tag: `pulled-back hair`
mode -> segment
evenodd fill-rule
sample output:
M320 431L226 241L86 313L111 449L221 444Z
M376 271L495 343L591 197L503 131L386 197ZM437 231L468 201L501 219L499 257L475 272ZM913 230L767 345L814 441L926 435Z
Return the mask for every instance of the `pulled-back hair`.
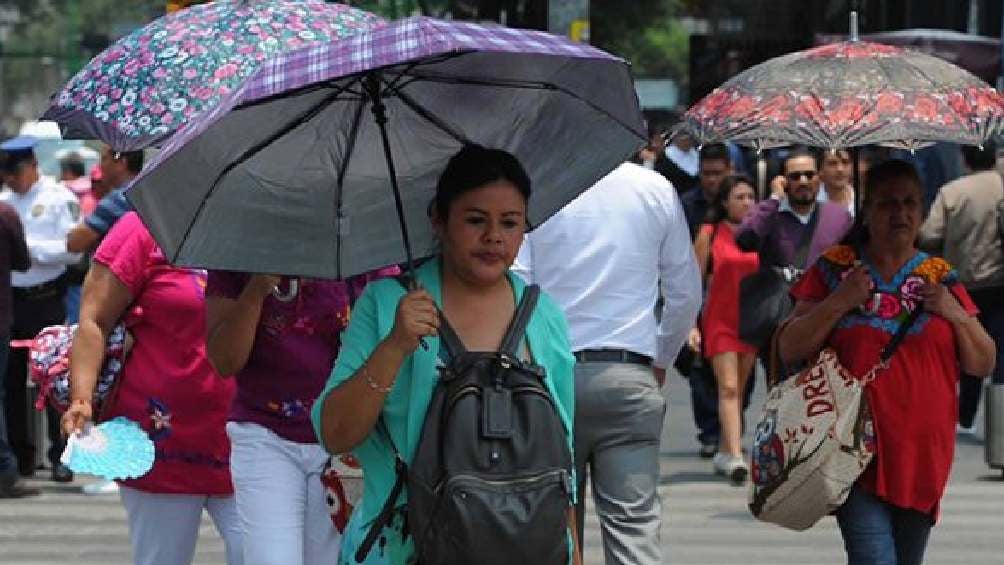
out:
M437 183L436 194L429 208L430 214L434 209L441 221L447 220L450 206L458 197L467 192L487 184L498 181L512 182L527 202L531 195L531 181L525 170L514 155L503 150L491 149L475 144L468 144L452 157L443 171Z

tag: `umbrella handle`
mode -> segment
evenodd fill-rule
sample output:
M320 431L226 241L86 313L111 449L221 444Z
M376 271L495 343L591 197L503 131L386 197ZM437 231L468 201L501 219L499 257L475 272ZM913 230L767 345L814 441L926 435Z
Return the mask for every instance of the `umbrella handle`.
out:
M381 96L380 77L378 73L370 73L365 80L365 91L369 97L372 105L372 112L380 132L385 158L390 179L403 241L406 253L408 275L410 279L411 290L419 289L415 272L414 260L404 212L404 208L386 126L388 119L386 115L386 108ZM419 344L428 352L429 347L424 338L419 338Z

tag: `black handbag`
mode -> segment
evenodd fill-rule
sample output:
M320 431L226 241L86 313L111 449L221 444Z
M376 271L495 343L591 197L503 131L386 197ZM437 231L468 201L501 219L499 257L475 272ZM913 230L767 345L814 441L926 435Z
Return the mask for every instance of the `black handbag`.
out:
M743 341L758 348L762 348L768 344L772 335L782 321L788 317L793 309L794 303L789 293L791 288L798 279L805 266L813 234L818 223L819 210L817 205L799 243L793 265L781 267L769 264L769 255L763 252L765 246L761 245L758 251L760 258L760 267L758 271L744 278L740 283L739 295L740 299L739 336Z

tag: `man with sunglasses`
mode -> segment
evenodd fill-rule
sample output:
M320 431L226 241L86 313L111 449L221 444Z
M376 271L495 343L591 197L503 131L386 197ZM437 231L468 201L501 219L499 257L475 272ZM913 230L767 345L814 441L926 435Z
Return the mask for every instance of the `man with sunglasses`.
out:
M785 160L783 167L783 190L775 189L771 197L760 202L757 207L743 222L736 235L736 241L743 250L760 252L761 263L782 267L793 267L801 271L813 263L822 251L840 241L849 230L853 220L846 208L833 202L819 202L817 198L819 190L818 156L805 147L796 147ZM807 251L800 254L805 258L798 261L801 247L807 247Z
M772 266L788 284L793 283L808 266L812 265L823 251L839 242L851 228L854 219L845 207L831 201L821 202L817 200L819 189L819 158L806 147L796 147L790 152L783 165L783 184L777 183L770 198L759 203L754 211L745 218L735 237L738 246L745 251L758 251L761 270ZM762 284L741 286L740 307L741 328L748 315L754 320L763 319L756 310L755 303L770 303L774 294L764 297ZM765 347L775 327L766 327L780 321L773 320L768 323L755 323L757 335L742 335L744 340ZM771 292L783 292L782 300L788 298L785 286L772 286ZM748 314L743 309L744 303L752 309Z

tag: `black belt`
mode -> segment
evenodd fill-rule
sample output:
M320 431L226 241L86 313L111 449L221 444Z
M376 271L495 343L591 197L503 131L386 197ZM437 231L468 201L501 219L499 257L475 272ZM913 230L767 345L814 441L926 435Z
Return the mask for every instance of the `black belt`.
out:
M597 362L618 363L628 363L644 365L648 366L652 364L652 358L648 356L639 354L631 351L619 349L587 349L575 352L574 355L577 361L581 363Z
M65 284L62 276L55 279L36 285L27 287L12 287L12 292L13 296L20 299L37 300L59 296L65 291Z

